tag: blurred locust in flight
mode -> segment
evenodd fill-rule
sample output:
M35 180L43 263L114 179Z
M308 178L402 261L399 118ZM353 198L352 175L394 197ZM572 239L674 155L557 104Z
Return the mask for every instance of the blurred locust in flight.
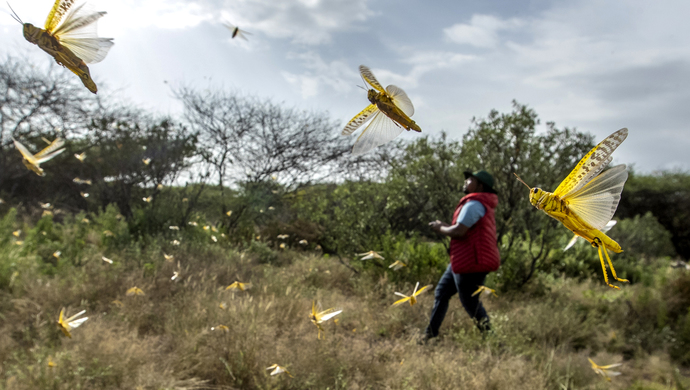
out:
M60 149L64 144L64 140L60 138L56 138L50 145L34 155L22 144L18 141L13 139L15 147L23 156L23 162L26 167L40 176L44 176L45 174L42 168L40 168L40 164L48 161L64 151L64 148Z
M403 303L409 301L410 305L411 306L417 303L416 297L427 289L433 286L431 285L427 285L418 290L419 282L417 282L412 294L412 295L408 296L399 292L396 292L393 294L404 297L395 302L394 302L392 306L395 306Z
M272 370L270 373L271 376L279 375L280 374L285 373L292 378L293 377L290 372L283 367L277 364L274 364L269 367L265 369L268 370Z
M341 134L346 136L351 134L371 118L369 125L365 128L357 139L353 147L352 154L357 155L363 154L376 147L395 139L404 129L421 132L421 128L410 118L414 113L414 107L406 93L400 88L394 85L390 85L384 89L367 66L360 65L359 69L361 76L373 89L368 89L367 98L372 103L348 122Z
M592 359L588 358L592 368L597 374L603 376L607 381L611 381L611 377L621 375L621 372L613 371L612 372L611 368L618 367L622 365L622 363L618 363L602 366L597 365Z
M144 291L139 288L135 286L126 291L126 295L129 296L141 296L145 295Z
M585 155L562 183L551 193L536 187L530 189L530 203L559 221L575 234L590 242L592 246L597 248L606 284L611 288L621 289L609 283L604 256L605 256L614 279L620 282L627 282L629 280L618 278L607 251L607 248L619 254L623 251L620 245L601 231L611 219L617 208L622 190L628 174L623 163L601 173L612 160L611 154L627 138L628 130L623 128L608 136ZM518 180L530 188L519 176Z
M396 261L390 265L389 264L389 268L397 271L398 270L404 267L406 267L406 264L401 261L398 260Z
M384 260L384 257L382 256L377 252L373 251L368 252L356 254L356 256L362 256L360 260L365 261L363 260L378 259Z
M232 38L241 38L247 41L246 35L252 35L252 34L235 26L228 22L225 22L222 24L232 32Z
M83 84L90 92L97 93L97 86L91 78L89 69L85 63L96 63L102 61L106 56L109 50L113 45L112 38L98 38L97 33L97 20L106 14L106 12L94 12L85 7L85 3L73 7L76 0L56 0L45 22L45 30L28 23L23 23L13 10L15 20L23 25L23 34L26 40L38 46L53 57L57 63L64 66L80 77Z
M252 283L242 283L238 281L236 281L231 284L224 289L227 290L234 290L245 291L251 288L252 287Z
M495 290L490 288L486 286L480 285L479 288L470 296L474 296L480 294L488 296L493 295L497 297L498 297Z
M342 312L344 310L336 310L332 308L325 310L321 311L317 311L317 306L316 301L313 301L312 307L312 311L309 317L312 322L317 326L318 330L317 339L322 339L322 334L325 332L321 324L326 321L334 317Z
M65 319L64 316L65 309L63 307L59 314L58 325L62 331L67 337L71 338L71 330L78 327L86 321L88 320L88 317L78 319L76 318L82 315L87 311L84 310L70 317Z

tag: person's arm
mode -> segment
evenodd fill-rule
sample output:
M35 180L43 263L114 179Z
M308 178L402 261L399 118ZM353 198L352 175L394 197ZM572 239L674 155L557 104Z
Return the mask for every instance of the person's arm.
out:
M457 223L454 225L449 225L446 223L437 220L428 224L434 231L438 233L455 239L459 239L465 236L470 227L466 226L461 223Z
M464 205L454 225L450 225L439 220L429 223L429 225L435 232L455 239L459 239L465 236L469 230L479 219L483 217L486 211L485 207L480 202L472 200Z

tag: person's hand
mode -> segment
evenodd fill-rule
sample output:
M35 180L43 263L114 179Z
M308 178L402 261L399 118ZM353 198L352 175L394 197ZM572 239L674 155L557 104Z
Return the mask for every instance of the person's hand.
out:
M430 221L429 225L431 229L438 233L440 230L444 225L444 223L438 220L435 221L431 222Z

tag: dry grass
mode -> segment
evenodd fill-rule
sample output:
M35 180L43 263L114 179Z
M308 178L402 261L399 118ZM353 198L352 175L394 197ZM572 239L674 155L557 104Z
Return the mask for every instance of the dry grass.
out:
M0 335L1 387L8 389L439 389L460 387L466 389L673 389L673 366L666 353L636 354L621 367L622 375L607 383L590 369L587 356L604 365L625 360L615 346L627 342L620 318L629 318L629 308L624 302L638 295L638 286L628 286L616 293L596 282L553 281L550 296L503 296L485 301L495 329L495 334L483 339L454 299L440 337L426 345L417 344L433 303L432 291L420 297L418 305L391 307L395 291L408 291L413 287L353 273L335 260L303 252L279 252L277 262L264 265L255 255L216 245L196 249L192 246L175 250L175 262L165 262L159 247L110 253L113 266L100 261L100 253L92 252L81 267L59 267L56 276L41 275L33 258L19 255L19 249L7 245L0 253L7 259L27 264L10 288L0 290ZM314 298L327 307L343 308L343 313L325 324L326 339L317 341L317 329L307 318ZM86 308L89 320L73 332L73 339L65 338L55 326L58 311L65 305L71 314ZM270 376L265 368L275 363L285 367L295 376ZM249 291L224 291L225 287L236 280L254 283ZM125 296L127 288L139 286L146 295ZM181 274L175 282L170 279L175 270ZM228 331L210 328L227 325Z

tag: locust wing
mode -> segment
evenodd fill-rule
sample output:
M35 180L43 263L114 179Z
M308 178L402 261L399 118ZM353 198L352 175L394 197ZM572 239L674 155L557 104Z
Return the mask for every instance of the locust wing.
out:
M381 93L386 93L385 89L381 85L377 80L370 69L364 65L360 65L359 69L362 78L375 89Z
M410 118L414 113L414 109L413 105L411 101L405 92L400 88L394 85L389 85L386 89L387 94L388 94L395 105L399 108Z
M406 302L410 300L413 297L407 296L401 293L395 292L396 295L404 297L404 298L397 300L399 301L394 302L392 306L395 306Z
M14 139L13 140L16 149L22 154L23 158L33 165L38 165L38 163L36 159L32 153L22 144L18 141Z
M76 318L82 315L86 312L86 310L82 310L82 311L72 316L65 320L65 321L71 330L78 327L86 321L88 320L88 317L77 319Z
M380 110L373 104L372 103L350 120L343 130L342 130L341 134L346 136L351 134L364 124L368 119L370 119L372 114L373 114Z
M324 322L334 317L342 312L344 310L340 310L328 309L317 314L317 318L319 323Z
M604 169L612 160L611 154L626 138L628 134L627 128L622 128L604 139L585 155L562 183L557 188L553 194L563 199L571 195L579 190L583 187L591 180L604 170ZM605 224L610 218L603 223Z
M34 156L38 164L44 163L44 162L48 161L64 151L66 149L60 149L65 143L64 139L56 138L51 144L42 150Z
M106 14L106 12L95 12L81 4L68 12L64 20L54 31L48 29L59 41L63 45L69 49L79 58L86 63L96 63L102 61L106 56L111 47L114 45L112 38L99 38L97 35L97 20Z
M583 187L569 196L562 198L567 202L569 209L573 212L593 228L599 230L605 227L611 219L617 208L625 182L628 178L628 174L623 163L604 172L593 179Z
M56 29L70 9L75 2L75 0L56 0L47 18L44 26L46 30L52 34Z
M372 120L357 139L353 147L352 154L355 155L361 155L380 145L384 144L396 138L404 129L391 119L380 111L378 111L374 116Z

